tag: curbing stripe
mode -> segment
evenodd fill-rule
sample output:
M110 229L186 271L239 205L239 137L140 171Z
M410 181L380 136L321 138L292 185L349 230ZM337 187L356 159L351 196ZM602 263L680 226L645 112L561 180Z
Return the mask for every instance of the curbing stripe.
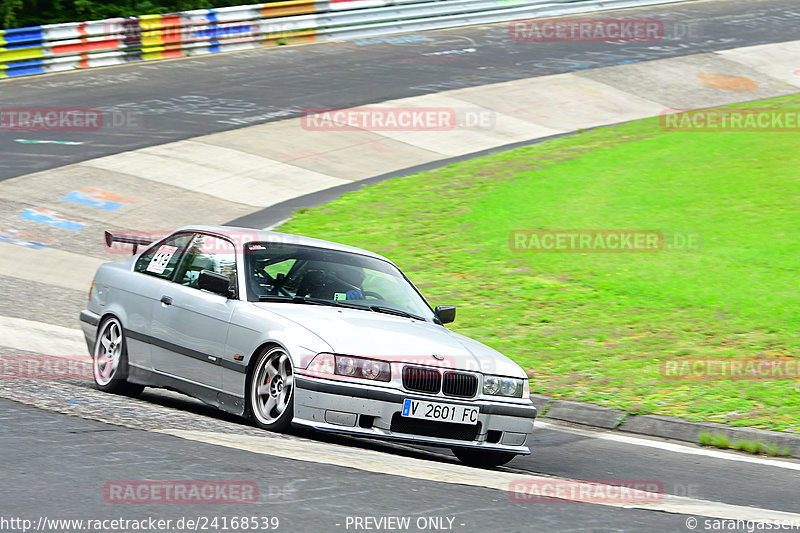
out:
M155 432L194 441L290 459L338 466L376 473L392 475L414 479L492 489L506 492L512 497L510 489L514 484L539 483L543 485L564 482L586 483L575 480L478 469L456 464L441 463L413 458L393 455L378 451L348 448L326 443L279 440L261 437L211 432L166 429ZM722 519L758 522L781 520L800 521L800 514L735 505L664 494L653 494L653 503L612 502L593 502L594 504L619 508L666 512L675 514L696 515ZM587 483L608 494L610 485ZM584 503L578 498L570 498L565 495L554 499Z
M789 448L792 457L800 457L800 435L791 433L772 431L746 427L734 427L708 422L693 422L676 417L657 415L629 415L623 411L586 403L557 400L542 395L532 395L533 401L540 413L540 417L586 426L669 439L698 444L699 434L703 432L725 435L734 442L741 439L761 442Z
M0 345L17 350L50 356L71 356L88 354L86 342L82 332L78 330L24 319L0 316Z
M0 271L4 275L35 282L88 293L89 288L96 270L99 266L107 261L54 248L46 248L37 250L11 244L0 242Z
M724 450L695 447L679 444L624 435L615 432L584 430L553 423L536 420L535 427L566 432L602 440L607 440L632 445L650 447L664 451L715 458L719 459L760 465L786 469L800 471L800 463L791 461L771 459Z

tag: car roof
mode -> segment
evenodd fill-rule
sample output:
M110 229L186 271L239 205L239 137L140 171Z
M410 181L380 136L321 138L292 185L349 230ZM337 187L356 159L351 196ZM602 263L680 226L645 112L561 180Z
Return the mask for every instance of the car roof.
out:
M367 250L347 245L319 239L286 233L229 226L190 225L181 227L172 233L192 231L216 233L230 237L239 248L250 242L265 242L301 245L359 254L383 260L393 264L390 260L383 256Z

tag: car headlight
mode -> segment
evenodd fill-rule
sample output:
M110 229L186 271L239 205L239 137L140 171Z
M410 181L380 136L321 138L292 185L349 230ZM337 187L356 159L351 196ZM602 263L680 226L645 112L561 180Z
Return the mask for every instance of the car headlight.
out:
M355 357L335 355L335 374L339 375L381 381L390 381L391 377L391 372L389 363L382 361Z
M321 353L316 355L307 367L307 371L316 374L326 374L330 375L334 374L335 360L333 354L325 353Z
M391 370L388 362L357 357L336 355L325 353L321 353L316 356L309 365L307 370L314 373L323 374L332 374L350 377L380 381L391 381Z
M381 361L371 360L364 360L364 363L361 369L362 376L368 379L377 379L383 375L385 375L388 382L390 375L390 368L389 364Z
M497 376L485 376L484 379L483 393L486 395L523 398L527 382L526 380Z
M484 394L491 395L498 395L500 391L500 378L488 376L486 376L484 380Z

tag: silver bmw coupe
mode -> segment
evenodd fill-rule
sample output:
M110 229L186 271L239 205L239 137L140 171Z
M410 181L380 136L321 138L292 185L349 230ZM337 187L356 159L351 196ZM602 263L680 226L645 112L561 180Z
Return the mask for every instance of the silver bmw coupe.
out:
M463 463L488 466L504 464L518 454L527 454L536 411L531 401L527 374L514 362L493 349L444 327L455 319L455 306L431 307L409 279L390 260L369 251L325 241L293 235L228 227L191 226L179 229L157 241L134 234L105 233L108 247L131 246L134 254L128 261L102 264L95 275L87 308L79 317L92 358L95 384L102 391L134 395L149 387L165 387L193 396L222 410L250 418L261 428L280 432L293 424L318 430L449 447Z

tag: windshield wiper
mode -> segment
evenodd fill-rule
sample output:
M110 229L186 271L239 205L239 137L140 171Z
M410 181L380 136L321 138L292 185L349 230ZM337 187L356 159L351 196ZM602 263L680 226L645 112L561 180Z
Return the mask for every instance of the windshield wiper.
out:
M410 318L421 321L425 321L425 319L416 315L398 309L382 306L372 305L368 307L373 311L377 312Z
M342 302L341 300L329 300L313 298L306 297L301 299L304 301L315 304L356 309L366 310L368 309L366 306L349 303Z
M259 295L258 300L260 302L293 302L295 297L281 295Z
M295 296L271 295L261 295L259 298L259 302L279 302L303 304L332 306L366 310L367 307L354 304L348 304L340 301L336 301L314 298Z
M388 307L373 305L367 306L343 302L339 300L330 300L315 298L294 296L272 295L262 295L258 297L260 302L279 302L340 307L363 310L370 310L376 312L409 318L421 321L426 321L422 317L397 309Z

